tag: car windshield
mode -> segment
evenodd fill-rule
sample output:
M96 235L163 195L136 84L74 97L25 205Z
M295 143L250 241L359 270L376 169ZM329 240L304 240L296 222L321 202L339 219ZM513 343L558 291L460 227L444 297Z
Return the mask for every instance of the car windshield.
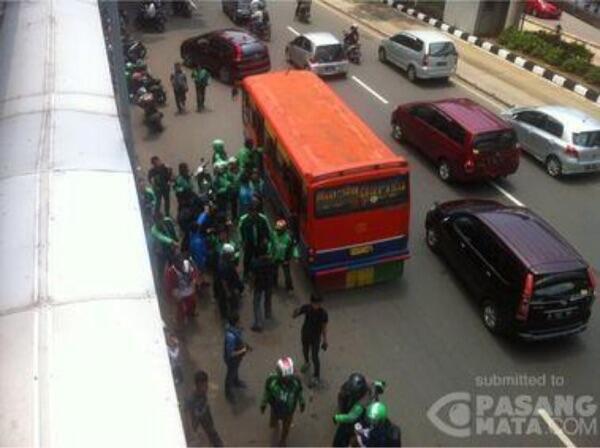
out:
M585 147L591 147L600 146L600 130L592 131L576 133L573 134L573 143L578 146Z
M246 57L250 57L258 54L262 54L264 52L263 47L263 45L259 42L255 42L251 43L248 43L241 46L243 56Z
M476 150L483 151L489 151L506 150L514 148L516 141L516 137L514 131L510 130L511 131L500 131L483 133L475 136L473 142L473 146Z
M457 54L453 43L449 42L437 42L429 44L429 55L436 57L447 56Z
M339 61L344 59L344 52L342 46L339 44L333 44L331 45L326 45L317 47L315 54L315 58L318 62L322 62L326 63Z

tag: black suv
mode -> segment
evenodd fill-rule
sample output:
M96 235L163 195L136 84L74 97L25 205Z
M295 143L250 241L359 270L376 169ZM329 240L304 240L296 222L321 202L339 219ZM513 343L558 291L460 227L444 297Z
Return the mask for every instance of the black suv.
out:
M481 301L483 323L492 333L513 333L527 339L543 339L574 334L585 330L589 318L594 297L595 278L591 266L548 223L528 209L519 207L508 207L494 201L478 200L461 200L437 204L428 212L425 225L427 245L435 252L443 256L467 286Z

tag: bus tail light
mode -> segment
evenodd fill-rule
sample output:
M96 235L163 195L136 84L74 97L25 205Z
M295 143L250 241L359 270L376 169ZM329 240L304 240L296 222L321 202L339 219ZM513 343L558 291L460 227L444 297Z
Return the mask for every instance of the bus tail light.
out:
M530 304L530 300L533 294L534 280L534 274L528 273L525 279L521 300L518 307L516 315L516 319L522 321L526 321L528 317Z
M579 153L577 150L577 149L570 145L567 145L564 151L567 156L573 157L577 159L579 159Z

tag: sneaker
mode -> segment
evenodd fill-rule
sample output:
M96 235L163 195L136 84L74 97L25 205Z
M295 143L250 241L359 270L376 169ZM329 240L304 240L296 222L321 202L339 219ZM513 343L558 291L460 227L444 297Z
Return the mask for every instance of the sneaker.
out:
M306 373L309 369L310 367L310 363L306 363L302 365L300 370L301 370L302 373Z

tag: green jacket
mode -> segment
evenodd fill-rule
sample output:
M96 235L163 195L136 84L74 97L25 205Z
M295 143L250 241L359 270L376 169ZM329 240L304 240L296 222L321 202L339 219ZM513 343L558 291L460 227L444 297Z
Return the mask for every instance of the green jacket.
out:
M219 196L228 195L230 192L230 182L229 177L227 173L223 173L216 176L213 181L213 187L216 195Z
M244 146L239 151L237 157L241 173L247 170L258 169L262 169L262 148L257 148L252 150Z
M195 68L192 72L191 76L193 80L196 84L200 84L202 86L207 86L210 78L210 75L208 71L204 68Z
M173 188L176 194L180 194L186 191L193 191L193 186L192 182L191 177L187 177L187 178L181 175L178 175L175 180Z
M337 424L352 424L358 421L362 416L365 411L365 407L358 401L351 409L347 414L336 414L334 417L334 422Z
M151 229L151 234L157 243L164 247L165 246L171 246L178 243L176 231L175 226L171 218L167 217L163 217L162 221L154 224Z
M239 197L238 196L241 182L241 172L235 173L232 172L228 170L226 173L227 178L230 184L229 189L230 187L230 195L235 198Z
M151 186L147 186L144 188L143 197L142 195L144 207L150 210L154 210L156 205L157 199L156 195L153 188Z
M281 263L290 260L295 254L295 247L294 242L288 230L282 232L274 231L272 237L272 255L274 263Z
M228 162L228 157L225 149L224 146L219 145L213 146L213 152L212 161L213 167L215 163L220 161L224 162Z
M239 223L239 234L242 242L245 246L248 245L256 247L260 241L266 240L268 244L271 243L271 237L272 233L268 220L264 214L259 213L257 219L254 221L249 213L241 216Z
M262 408L268 404L276 409L276 413L288 415L293 414L299 403L302 409L305 405L302 384L298 377L293 376L284 382L280 376L276 373L272 373L266 380L261 405Z

